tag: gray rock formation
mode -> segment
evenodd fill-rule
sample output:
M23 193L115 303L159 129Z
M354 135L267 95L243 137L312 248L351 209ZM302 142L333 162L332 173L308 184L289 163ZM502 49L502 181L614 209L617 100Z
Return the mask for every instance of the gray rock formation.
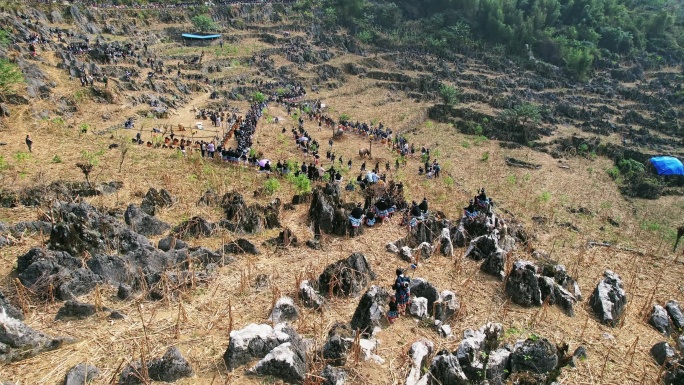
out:
M623 288L622 282L619 276L610 270L604 271L604 278L598 283L589 300L590 305L601 323L611 326L616 326L625 308L627 301L627 296Z

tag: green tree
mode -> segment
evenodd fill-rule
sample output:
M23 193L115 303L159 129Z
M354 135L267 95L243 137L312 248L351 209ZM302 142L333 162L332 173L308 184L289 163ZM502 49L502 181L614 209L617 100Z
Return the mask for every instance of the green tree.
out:
M530 103L523 103L513 108L502 111L499 115L499 119L505 123L511 130L517 134L522 141L526 143L539 137L539 131L541 120L541 114L538 106Z
M5 59L0 59L0 97L3 97L13 89L13 87L19 83L23 82L24 78L20 70L17 65L12 63Z
M265 101L265 96L263 93L256 91L252 96L252 98L254 102L261 103Z
M442 84L439 90L439 95L442 100L443 104L452 106L458 103L460 96L461 92L454 87L450 85Z
M198 32L205 33L215 29L216 27L214 22L209 16L205 15L198 15L194 17L193 16L192 21L193 25Z

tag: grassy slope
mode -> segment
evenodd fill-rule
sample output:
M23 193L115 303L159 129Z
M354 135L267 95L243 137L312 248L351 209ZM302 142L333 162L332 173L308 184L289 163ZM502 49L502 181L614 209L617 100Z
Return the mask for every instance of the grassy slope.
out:
M454 218L476 189L483 185L500 205L520 218L536 236L533 246L551 253L553 258L566 265L588 297L606 267L622 275L630 301L623 326L613 329L598 325L584 302L577 306L576 318L565 317L557 308L525 309L506 303L501 283L479 272L479 263L459 258L434 257L416 272L441 288L458 292L464 309L453 325L456 337L445 341L414 320L405 319L381 332L379 354L387 361L381 365L366 363L348 365L354 383L385 384L402 382L408 369L404 352L422 335L451 350L457 347L461 331L494 320L510 328L509 341L535 333L556 342L567 341L572 349L581 344L586 345L590 358L575 369L563 369L561 383L615 384L653 382L659 374L647 351L661 337L643 321L643 309L654 301L684 300L678 284L684 269L680 263L672 263L671 229L684 212L682 199L662 198L657 201L626 201L603 170L611 166L606 160L567 159L567 169L557 167L557 161L544 154L526 150L507 150L490 141L479 143L445 125L421 122L410 140L440 150L439 160L454 183L417 177L418 160L412 160L393 177L406 183L409 198L431 197L432 206ZM104 314L82 322L53 322L59 304L33 303L27 323L49 334L75 336L80 342L53 352L3 367L3 378L20 383L47 384L58 382L69 367L84 360L99 366L104 376L96 383L108 383L121 362L139 357L145 319L152 355L160 355L168 345L177 345L193 365L198 377L178 382L182 384L236 383L246 384L270 382L269 378L245 377L242 368L227 374L220 359L227 345L230 321L235 329L252 322L265 322L274 296L295 294L297 280L318 275L325 265L359 250L367 256L380 277L376 283L388 287L395 268L404 264L384 251L385 243L399 238L405 232L395 222L366 232L361 238L347 240L326 236L326 251L314 252L304 247L269 251L258 257L238 257L238 262L221 268L213 283L188 292L179 300L152 302L117 302L114 288L103 287L101 297L105 304L129 314L127 320L110 322ZM195 214L218 220L221 211L195 206L196 199L210 186L221 193L235 189L244 192L248 201L254 200L249 192L263 184L263 177L253 171L198 161L194 155L182 160L170 150L131 147L120 174L118 170L119 150L105 151L94 174L97 181L123 180L126 186L118 194L90 199L94 205L124 208L129 203L138 203L148 187L167 188L179 201L159 216L172 224ZM2 137L9 144L0 150L11 167L2 173L2 184L19 188L54 180L80 180L82 176L74 166L83 150L97 153L119 137L133 136L133 132L116 132L115 138L77 133L76 127L85 121L96 129L111 126L98 117L108 111L113 117L132 115L122 94L115 105L86 104L66 126L35 119L29 110L17 109ZM376 86L377 81L350 77L341 89L314 94L334 109L332 114L346 113L359 120L379 119L392 127L402 127L426 107ZM320 346L331 323L350 320L357 301L337 298L323 315L303 309L303 317L295 323L297 329ZM280 125L260 123L256 145L272 158L285 157L302 160L290 139L279 134L283 125L290 129L292 119ZM12 292L12 269L18 255L45 242L38 236L25 239L21 245L0 249L1 273L7 291ZM284 213L283 222L303 241L312 235L306 223L306 206ZM336 153L353 158L356 171L361 161L353 154L367 142L351 135L335 145ZM608 240L646 252L646 256L600 248L586 249L586 240ZM36 208L0 209L0 220L11 222L37 218ZM45 70L58 83L57 94L72 95L78 90L59 69ZM508 168L502 160L507 155L544 165L539 172ZM206 100L205 94L195 93L196 100L168 119L169 124L192 122L191 106ZM530 219L538 214L550 217L552 223L573 222L581 231L576 233L558 225L535 226ZM215 248L235 235L222 232L209 239L193 240L192 244ZM249 286L258 274L269 274L273 288L259 293ZM25 132L33 135L36 149L28 159L20 160ZM375 160L394 162L391 152L374 146ZM329 136L307 121L307 129L324 144ZM288 201L293 192L284 180L276 195ZM568 207L589 207L592 217L568 213ZM270 106L269 115L286 117L282 107ZM276 230L254 237L256 243L278 234ZM605 222L608 216L621 222L621 228L614 228ZM516 251L513 258L531 258L524 250ZM30 106L38 110L49 105L45 100ZM357 194L345 194L346 201L360 200ZM343 61L357 61L361 59L348 54ZM164 121L145 121L146 128ZM82 299L94 303L95 293ZM63 162L51 163L56 154ZM244 45L256 45L246 38ZM634 351L629 349L638 337Z

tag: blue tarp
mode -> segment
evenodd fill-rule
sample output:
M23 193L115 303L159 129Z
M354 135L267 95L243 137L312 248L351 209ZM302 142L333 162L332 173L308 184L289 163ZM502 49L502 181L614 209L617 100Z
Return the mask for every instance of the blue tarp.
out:
M654 167L659 175L684 175L684 166L680 160L676 158L668 156L662 156L658 157L653 157L649 160Z
M183 38L196 39L202 39L200 40L209 39L215 39L221 37L221 35L220 34L208 35L201 35L187 34L185 33L181 35Z

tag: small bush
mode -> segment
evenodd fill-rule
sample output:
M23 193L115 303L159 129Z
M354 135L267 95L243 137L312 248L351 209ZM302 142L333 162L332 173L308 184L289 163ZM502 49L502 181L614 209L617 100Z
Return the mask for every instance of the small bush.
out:
M253 101L258 102L256 103L261 103L265 101L265 97L263 93L256 91L252 96Z
M549 201L551 197L551 193L547 191L545 191L539 196L538 200L541 202L545 202L544 203Z
M484 152L482 155L481 160L486 162L487 160L488 162L489 156L489 152Z
M448 176L444 178L444 182L447 187L453 187L455 183L454 179L450 176Z
M9 167L9 165L4 157L0 155L0 170L7 170Z
M15 159L19 162L24 161L30 159L31 155L29 153L20 151L15 154Z
M52 160L51 162L57 164L62 163L62 159L57 155L55 155Z
M268 195L272 195L279 190L281 186L279 182L276 178L268 178L268 179L264 181L264 185L265 193Z
M610 179L617 180L620 176L620 171L617 166L615 166L611 168L606 170L607 174L612 178Z
M350 121L351 119L351 118L348 114L344 113L343 113L339 116L339 120L342 121Z
M479 146L486 142L487 142L488 138L485 136L479 135L481 136L477 136L474 140L474 144L477 146Z

